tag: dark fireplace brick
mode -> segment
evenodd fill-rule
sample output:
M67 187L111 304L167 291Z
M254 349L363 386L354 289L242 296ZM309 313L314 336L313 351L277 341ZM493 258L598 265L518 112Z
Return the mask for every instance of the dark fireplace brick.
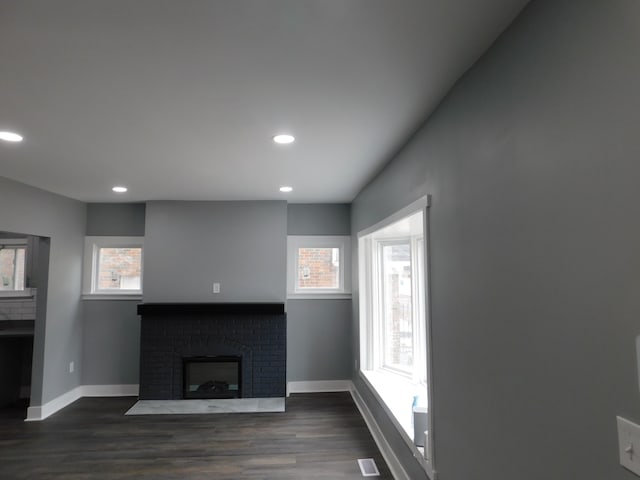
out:
M286 313L266 314L253 313L231 314L225 309L224 313L207 313L205 309L199 308L196 313L180 315L173 308L170 315L153 310L142 315L141 332L140 399L183 399L182 358L195 356L237 355L242 357L242 397L283 397L286 393Z

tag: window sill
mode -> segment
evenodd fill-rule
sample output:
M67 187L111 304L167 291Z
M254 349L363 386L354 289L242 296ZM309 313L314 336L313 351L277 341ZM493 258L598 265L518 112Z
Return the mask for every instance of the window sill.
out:
M142 294L82 294L82 300L123 300L142 301Z
M433 480L435 471L431 462L424 458L424 448L415 446L413 439L413 416L412 407L413 397L417 395L424 399L428 398L425 386L417 385L407 379L389 372L381 371L364 371L360 370L359 374L383 408L418 462Z
M287 293L287 299L295 300L318 299L351 299L352 297L351 293Z
M21 299L31 299L34 295L31 288L27 288L20 291L0 291L0 299L18 300Z

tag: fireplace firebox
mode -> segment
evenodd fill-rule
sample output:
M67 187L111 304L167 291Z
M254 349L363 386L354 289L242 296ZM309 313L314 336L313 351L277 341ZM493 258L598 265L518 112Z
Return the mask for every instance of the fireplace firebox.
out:
M197 356L195 357L183 357L183 399L219 399L242 398L242 356Z

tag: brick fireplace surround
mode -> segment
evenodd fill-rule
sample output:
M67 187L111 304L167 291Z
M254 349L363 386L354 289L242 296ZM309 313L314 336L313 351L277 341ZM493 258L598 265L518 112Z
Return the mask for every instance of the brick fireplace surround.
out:
M188 357L235 355L242 357L242 398L284 397L286 393L286 316L283 303L144 303L137 306L141 318L140 400L174 400L183 399L183 358Z

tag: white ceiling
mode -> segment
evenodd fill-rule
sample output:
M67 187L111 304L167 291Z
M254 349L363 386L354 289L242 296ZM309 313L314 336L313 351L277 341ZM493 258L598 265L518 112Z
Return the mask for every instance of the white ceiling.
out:
M83 201L206 200L286 199L292 202L349 202L429 114L452 85L490 45L520 11L528 0L0 0L0 130L18 131L26 138L21 144L0 143L0 175ZM274 144L270 138L278 132L292 132L298 140L288 147ZM111 192L112 185L127 185L130 191L122 196ZM292 194L279 193L280 185L293 185Z

